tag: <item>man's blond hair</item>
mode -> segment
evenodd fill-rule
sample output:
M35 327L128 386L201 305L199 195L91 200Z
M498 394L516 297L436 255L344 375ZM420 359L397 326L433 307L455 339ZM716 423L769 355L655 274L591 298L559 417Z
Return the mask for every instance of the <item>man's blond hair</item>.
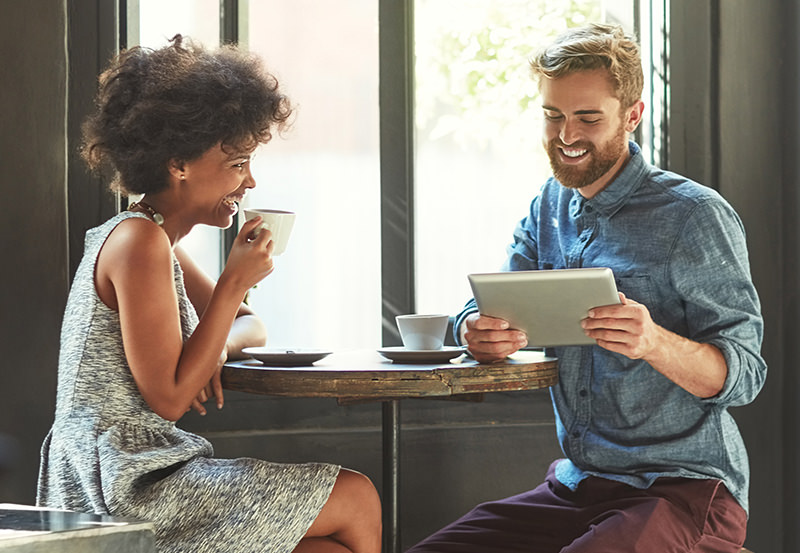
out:
M641 99L643 88L643 74L639 44L619 26L603 24L592 24L585 27L569 29L531 60L531 69L535 78L558 78L575 72L606 68L616 97L624 108L628 108Z

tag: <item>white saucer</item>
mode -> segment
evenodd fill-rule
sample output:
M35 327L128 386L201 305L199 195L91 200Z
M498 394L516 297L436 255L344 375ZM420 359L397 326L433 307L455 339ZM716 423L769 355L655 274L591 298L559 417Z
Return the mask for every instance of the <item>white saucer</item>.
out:
M409 350L402 346L381 348L377 350L381 355L397 363L444 363L466 352L466 346L445 346L441 349L437 350Z
M306 366L311 365L316 362L331 354L333 352L314 349L305 349L301 348L293 349L288 349L257 347L249 347L242 350L246 355L249 355L268 366L288 367L299 366Z

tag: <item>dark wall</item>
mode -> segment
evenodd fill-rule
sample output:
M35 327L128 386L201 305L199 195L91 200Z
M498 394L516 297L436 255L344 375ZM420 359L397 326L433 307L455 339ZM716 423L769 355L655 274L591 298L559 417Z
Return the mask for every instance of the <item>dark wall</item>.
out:
M719 30L718 145L719 189L738 211L746 226L753 275L761 300L766 329L762 352L769 366L769 375L763 391L754 403L735 412L750 452L752 477L751 496L752 505L748 544L755 551L798 551L797 544L783 530L795 530L797 520L785 517L784 505L775 499L784 496L785 501L796 501L785 493L784 482L774 475L793 473L797 468L784 465L784 443L779 437L780 423L796 426L799 419L785 417L784 393L789 383L784 362L786 341L795 342L797 338L786 335L780 320L788 311L785 292L798 282L798 273L787 271L781 244L784 221L778 208L783 204L786 186L795 187L796 183L785 179L781 151L785 138L780 130L785 124L781 98L783 73L781 60L784 50L777 38L785 12L784 3L723 2L719 3ZM763 37L763 40L742 40L749 36Z
M744 0L672 0L672 64L687 70L673 70L670 115L670 167L718 189L737 208L747 228L753 275L762 300L766 329L763 353L770 366L766 389L753 405L735 411L751 455L752 477L749 547L759 553L800 552L795 526L798 515L798 408L795 396L800 390L795 364L800 356L798 291L798 193L800 125L800 79L797 68L800 49L798 9L779 0L748 2ZM39 446L52 419L60 321L68 287L71 260L79 256L81 230L105 218L114 201L81 173L74 155L75 141L67 142L95 84L86 81L106 59L113 37L106 36L108 15L103 0L0 0L0 188L5 208L0 236L3 397L0 403L0 435L10 436L21 454L9 473L0 474L0 501L33 502ZM401 523L406 546L481 501L525 490L540 481L547 464L558 454L546 392L493 395L483 403L411 400L403 403ZM225 411L202 418L189 415L183 426L206 433L222 456L250 455L285 461L329 460L364 471L380 486L380 405L372 404L339 407L334 401L271 399L231 394ZM0 439L0 465L6 461L7 442ZM73 79L67 95L68 70Z
M67 155L69 263L70 277L74 274L83 255L83 241L86 230L111 217L117 212L119 200L116 194L111 192L103 179L90 173L80 158L80 146L79 139L81 126L86 117L93 109L98 75L105 67L109 59L117 52L119 47L117 2L105 0L67 0L67 55L69 67L68 79L67 130L68 143Z
M795 395L798 383L793 370L797 352L797 316L798 248L793 221L797 219L797 194L798 88L796 80L797 43L789 45L785 37L796 36L797 23L783 2L710 1L674 0L672 6L671 60L673 67L685 67L671 71L670 167L719 190L737 210L746 226L752 273L761 301L766 326L762 353L769 366L767 383L753 404L733 411L749 451L751 466L750 515L747 544L753 551L792 552L800 550L794 532L784 532L797 526L797 497L786 484L797 485L795 455L793 451L798 425Z
M774 322L775 330L780 336L784 345L781 367L781 402L780 421L785 421L780 432L770 432L772 441L782 444L782 479L780 483L784 500L781 505L783 518L783 552L800 551L800 536L796 530L800 514L800 474L800 407L797 402L800 391L800 376L797 370L800 348L800 288L800 227L797 223L800 206L798 187L800 180L800 156L797 149L800 144L800 37L800 7L793 1L784 7L781 15L783 22L781 49L774 59L765 62L775 66L781 76L778 103L775 107L781 118L772 134L783 144L780 150L783 170L781 187L782 196L778 206L772 206L775 216L780 218L779 234L781 239L771 248L781 255L784 275L781 288L782 313ZM762 421L773 428L780 426L765 416Z
M4 215L0 219L0 288L2 296L0 307L2 355L2 400L0 404L0 433L10 437L4 442L6 452L19 447L19 457L10 472L1 477L0 500L33 502L38 464L38 449L52 419L61 316L68 290L65 132L67 65L65 44L66 22L64 2L56 0L31 0L24 2L1 0L0 5L0 69L0 188Z

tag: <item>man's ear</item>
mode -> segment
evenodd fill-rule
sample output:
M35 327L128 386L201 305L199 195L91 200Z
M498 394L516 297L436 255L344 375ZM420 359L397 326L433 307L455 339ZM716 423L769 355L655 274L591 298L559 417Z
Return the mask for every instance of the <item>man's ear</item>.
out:
M174 159L174 158L169 160L168 165L168 170L171 176L178 180L185 180L185 164L182 160Z
M644 102L640 99L632 106L626 110L625 123L625 131L629 133L633 133L641 122L643 117L644 109Z

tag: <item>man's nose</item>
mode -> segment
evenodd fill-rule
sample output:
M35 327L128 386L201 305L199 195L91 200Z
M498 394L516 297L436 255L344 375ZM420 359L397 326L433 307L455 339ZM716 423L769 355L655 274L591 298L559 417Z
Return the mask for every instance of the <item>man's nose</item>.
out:
M576 124L568 120L564 120L559 133L559 137L563 144L569 145L577 141L578 137Z

